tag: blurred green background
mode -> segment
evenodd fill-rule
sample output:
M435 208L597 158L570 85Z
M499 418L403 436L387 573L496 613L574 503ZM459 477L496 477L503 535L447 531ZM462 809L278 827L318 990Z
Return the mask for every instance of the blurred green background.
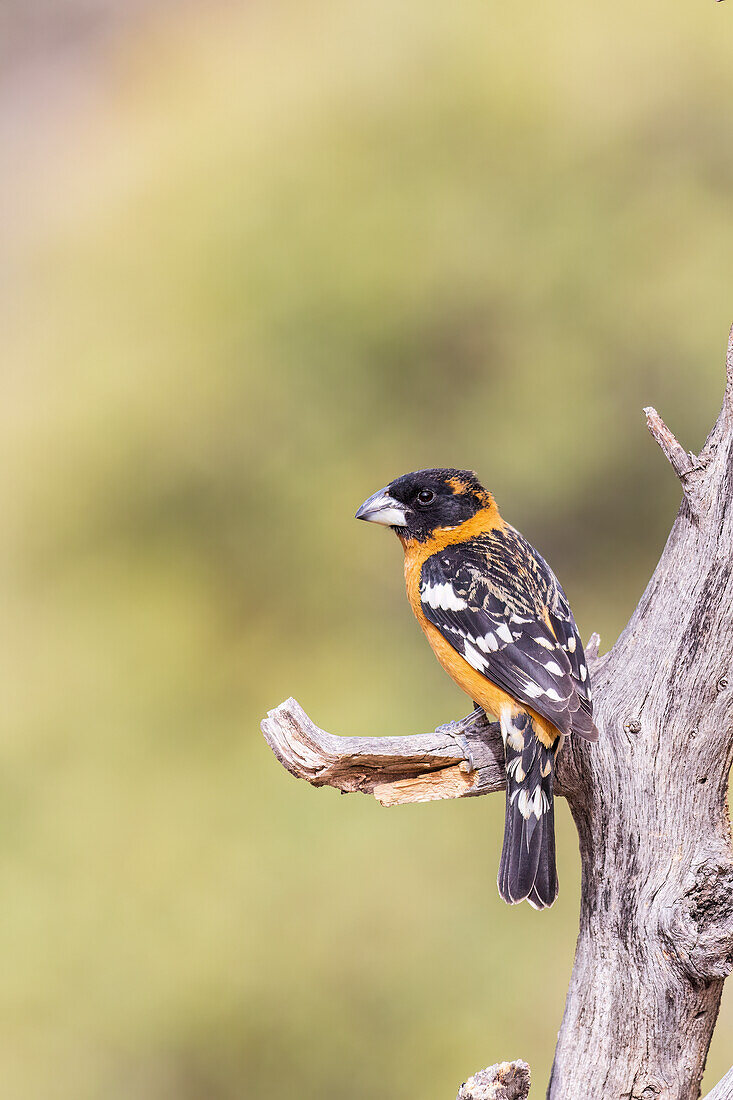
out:
M3 703L0 780L0 1057L3 1097L126 1100L270 1097L446 1100L468 1074L498 1059L526 1057L543 1096L572 960L578 908L578 846L564 801L559 808L560 900L549 914L504 907L495 890L504 801L497 798L383 810L374 801L298 784L275 763L258 730L263 714L293 693L323 727L346 734L424 731L467 710L466 701L437 667L406 606L396 541L351 519L362 499L397 474L428 464L476 467L506 514L549 557L569 593L582 631L613 643L653 569L678 505L678 484L645 430L641 406L654 403L688 448L699 448L720 404L726 331L733 317L733 78L730 5L563 1L517 4L321 0L238 4L7 0L0 21L0 314L4 384L0 420ZM708 1086L727 1070L733 1041L733 999L728 991L709 1059Z

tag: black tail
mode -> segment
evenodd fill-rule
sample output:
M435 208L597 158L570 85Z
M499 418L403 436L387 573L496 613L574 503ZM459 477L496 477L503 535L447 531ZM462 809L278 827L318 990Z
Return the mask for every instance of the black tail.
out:
M555 854L553 784L556 745L548 749L538 739L533 721L529 714L519 713L511 717L505 715L502 720L502 731L504 736L507 774L505 832L498 876L499 893L507 903L516 903L526 899L533 907L540 909L551 906L557 897L558 889Z

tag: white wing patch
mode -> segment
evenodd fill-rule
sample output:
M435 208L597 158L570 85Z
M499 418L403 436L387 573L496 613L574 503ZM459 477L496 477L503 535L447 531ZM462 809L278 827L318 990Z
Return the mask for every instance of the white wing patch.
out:
M589 704L592 700L592 695L588 678L588 669L583 661L582 642L573 623L567 634L567 640L562 647L571 659L572 673L575 688L578 696ZM549 665L545 665L548 671L552 671Z
M484 673L488 667L488 662L468 639L464 639L463 645L465 658L473 668L482 673Z
M468 606L467 602L458 595L452 585L448 582L434 584L424 584L421 589L421 600L429 606L435 609L458 611L466 610Z

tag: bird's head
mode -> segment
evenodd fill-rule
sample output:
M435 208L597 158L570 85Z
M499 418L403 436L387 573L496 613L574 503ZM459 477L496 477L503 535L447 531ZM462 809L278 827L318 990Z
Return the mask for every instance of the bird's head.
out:
M471 471L452 469L426 469L403 475L367 499L356 512L356 518L391 527L403 541L412 540L425 541L440 530L456 528L479 512L495 506L491 494L483 488L476 475Z

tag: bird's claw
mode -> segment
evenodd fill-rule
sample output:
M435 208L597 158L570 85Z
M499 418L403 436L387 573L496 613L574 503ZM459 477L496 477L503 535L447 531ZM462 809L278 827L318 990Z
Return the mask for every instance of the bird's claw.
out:
M476 768L468 739L464 733L456 731L454 723L448 723L437 727L435 732L447 735L454 740L461 749L464 758L459 765L460 770L465 774L469 774L476 771Z

